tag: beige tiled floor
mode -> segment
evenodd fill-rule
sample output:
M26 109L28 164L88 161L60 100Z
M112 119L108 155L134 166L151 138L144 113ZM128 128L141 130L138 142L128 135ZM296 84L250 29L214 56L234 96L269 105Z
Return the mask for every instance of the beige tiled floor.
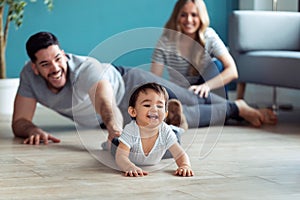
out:
M291 112L279 111L279 122L277 126L268 126L258 129L243 125L237 125L221 127L212 127L197 129L191 129L183 135L182 144L189 154L196 176L187 178L178 177L171 175L176 167L172 160L165 160L155 168L149 167L150 175L142 178L133 178L123 177L120 172L113 168L114 164L110 155L99 148L100 142L106 137L106 132L101 130L81 130L77 131L71 122L47 110L41 108L35 121L63 141L59 144L54 144L35 146L31 146L20 144L22 140L14 138L10 129L10 117L0 115L0 199L136 199L221 199L273 199L300 199L300 109L295 109Z

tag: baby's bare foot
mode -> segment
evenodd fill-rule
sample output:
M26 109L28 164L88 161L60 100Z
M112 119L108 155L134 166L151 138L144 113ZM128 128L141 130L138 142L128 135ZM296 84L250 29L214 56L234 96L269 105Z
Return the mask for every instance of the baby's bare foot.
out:
M168 114L166 119L166 123L170 125L173 125L185 129L183 130L187 130L188 128L188 124L186 120L186 118L184 114L182 109L182 105L180 101L176 99L172 99L168 101Z

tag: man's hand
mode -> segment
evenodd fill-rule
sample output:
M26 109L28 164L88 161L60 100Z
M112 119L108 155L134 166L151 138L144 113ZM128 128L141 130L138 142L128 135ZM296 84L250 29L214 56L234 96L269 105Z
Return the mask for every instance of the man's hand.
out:
M38 145L41 143L48 144L49 142L49 140L55 143L59 143L60 141L61 140L51 135L45 131L33 124L32 121L27 119L22 118L20 119L15 119L12 124L12 128L15 136L18 137L25 138L25 139L22 144Z
M61 140L57 138L46 132L41 130L37 130L35 133L31 134L30 135L30 136L23 141L23 144L38 145L41 143L44 143L46 145L51 141L55 143L59 143L60 141Z
M113 138L118 137L121 135L122 131L122 129L117 127L117 125L108 126L110 125L107 126L108 134L108 140L111 141L112 141Z

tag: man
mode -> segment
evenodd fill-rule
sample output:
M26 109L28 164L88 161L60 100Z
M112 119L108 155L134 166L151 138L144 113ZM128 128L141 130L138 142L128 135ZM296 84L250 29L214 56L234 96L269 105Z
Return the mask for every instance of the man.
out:
M84 126L95 127L101 122L105 124L109 134L109 140L120 135L123 125L123 119L120 111L117 105L120 101L125 91L124 85L120 73L112 67L108 65L103 65L94 59L89 57L84 57L72 55L68 55L60 48L58 40L53 34L46 32L39 32L29 38L26 44L27 53L31 60L26 64L21 73L20 80L20 85L16 96L12 124L12 128L15 136L25 138L24 144L39 144L42 140L46 145L49 140L56 142L60 142L60 140L36 126L32 121L36 107L37 102L38 102L75 121ZM95 120L95 116L93 112L97 112L99 119ZM119 97L117 103L115 96Z
M36 107L37 102L73 120L77 124L89 127L99 127L99 124L104 124L108 131L108 139L111 141L114 137L118 137L121 133L124 124L130 122L130 117L127 113L128 102L131 91L137 86L149 82L155 82L160 84L167 88L171 98L178 98L182 103L189 127L193 128L198 127L212 125L223 125L227 119L238 119L242 118L249 122L254 126L258 127L265 123L275 124L277 119L271 110L263 109L258 110L250 107L243 100L239 100L232 102L211 93L209 98L201 98L188 90L143 70L137 69L126 70L121 67L115 67L110 64L103 64L93 58L69 54L66 54L60 47L58 40L52 33L46 32L40 32L31 36L26 43L26 48L30 61L24 67L20 76L20 85L16 96L12 124L12 128L15 136L24 138L24 144L39 144L42 142L47 145L49 141L56 142L60 142L60 140L40 128L32 122ZM168 119L171 125L173 119Z

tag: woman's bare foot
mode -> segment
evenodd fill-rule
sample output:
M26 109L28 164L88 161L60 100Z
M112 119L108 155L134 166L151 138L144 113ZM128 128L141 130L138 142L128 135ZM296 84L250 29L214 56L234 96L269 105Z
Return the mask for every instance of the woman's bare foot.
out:
M277 116L271 109L263 108L264 109L259 109L259 113L260 112L264 115L264 119L263 123L268 124L275 125L277 122Z
M275 125L277 122L277 117L271 109L264 108L262 109L257 109L253 108L246 104L247 103L243 100L242 99L235 101L235 102L239 109L239 113L240 117L244 118L246 121L250 122L253 126L258 127L259 127L263 124L270 124Z
M239 110L239 116L243 118L254 126L256 127L260 127L264 122L264 114L260 111L251 107L248 105L247 105L245 101L241 99L237 100L235 102Z

